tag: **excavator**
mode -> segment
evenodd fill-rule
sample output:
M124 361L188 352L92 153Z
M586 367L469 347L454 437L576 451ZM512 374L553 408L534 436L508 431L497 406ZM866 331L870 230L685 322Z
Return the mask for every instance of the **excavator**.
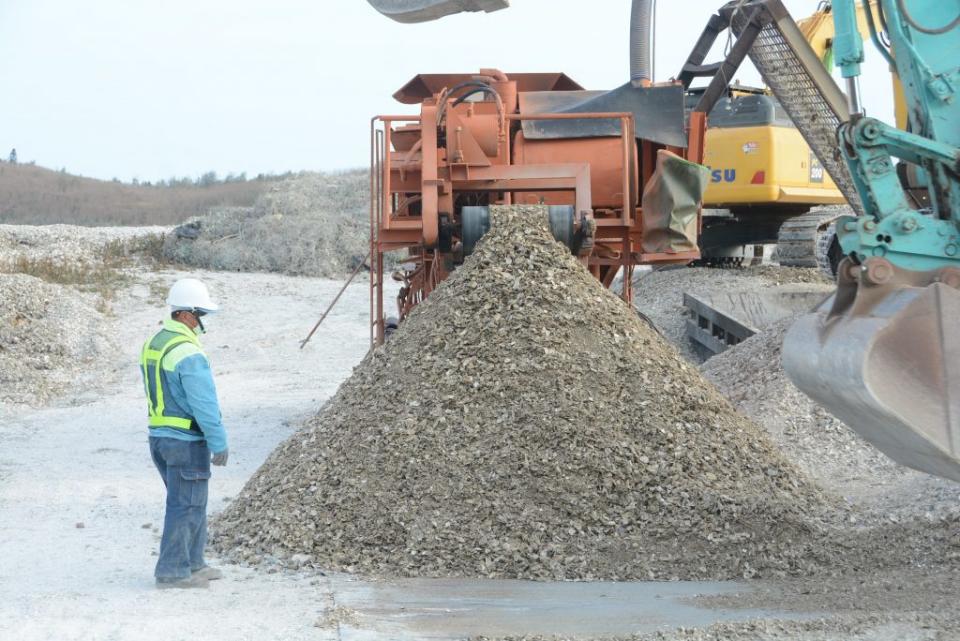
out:
M956 94L960 87L960 3L937 0L881 0L878 11L871 15L870 41L899 76L909 122L905 131L865 115L857 81L865 55L862 37L857 30L853 0L834 3L835 57L847 85L848 118L836 130L837 147L860 199L860 216L842 216L835 224L844 257L838 268L836 293L790 329L785 338L782 363L796 385L899 464L960 482L960 268L960 107ZM913 195L918 189L927 195L922 201Z
M756 263L761 245L776 245L776 261L783 266L815 267L834 278L841 255L835 232L835 221L842 213L846 200L777 99L769 90L731 84L728 96L720 100L710 113L705 143L704 163L711 167L711 180L704 196L705 215L700 244L705 264L715 265ZM830 2L821 2L814 13L796 22L797 26L815 54L829 71L833 66L833 45L835 34ZM870 37L866 8L878 12L878 0L856 5L857 28L861 35ZM906 110L896 74L891 75L896 105L896 125L902 129L906 127Z
M833 56L846 85L843 92L780 0L732 0L711 17L681 75L710 71L714 77L707 94L729 90L715 79L729 78L748 55L826 172L830 175L853 212L834 221L840 254L836 292L793 325L785 336L783 366L795 385L896 462L927 473L960 482L960 208L960 4L954 0L832 0ZM899 128L865 115L858 79L866 54L857 20L859 4L873 45L895 73L903 92L899 108L907 121ZM367 0L378 10L400 22L418 22L465 11L495 11L508 7L508 0ZM736 38L724 61L711 65L702 63L719 34L728 28ZM653 0L633 0L633 17L650 13ZM631 28L631 40L643 36Z
M834 60L846 82L846 93L840 89L779 0L737 0L726 5L719 12L738 39L732 50L748 55L847 200L853 213L835 220L839 258L836 292L788 329L781 358L786 372L795 385L897 463L931 474L960 482L960 301L960 109L955 96L960 78L960 3L937 0L880 0L874 6L862 1L871 43L894 72L902 92L899 111L907 116L903 127L895 127L865 114L858 81L866 53L858 24L855 0L834 0L831 8Z

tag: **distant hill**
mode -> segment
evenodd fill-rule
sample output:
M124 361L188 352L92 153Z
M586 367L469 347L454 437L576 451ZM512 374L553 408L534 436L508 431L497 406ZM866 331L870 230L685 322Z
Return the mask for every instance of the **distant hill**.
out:
M250 206L280 177L272 177L205 184L183 184L156 186L136 185L82 177L33 165L0 162L0 223L23 224L47 224L62 223L89 226L114 225L155 225L176 224L216 206Z

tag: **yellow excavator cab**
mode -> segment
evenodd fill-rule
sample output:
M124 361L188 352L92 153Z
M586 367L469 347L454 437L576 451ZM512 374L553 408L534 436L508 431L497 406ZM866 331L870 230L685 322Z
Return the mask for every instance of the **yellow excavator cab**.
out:
M701 249L708 262L725 262L728 256L745 256L749 245L777 244L777 261L786 266L817 267L832 277L842 256L833 226L842 209L825 206L846 204L846 199L770 91L732 84L727 98L721 100L709 114L705 145L705 162L711 169L710 182L704 198L704 206L708 211L729 210L729 216L705 215ZM828 69L832 68L834 25L830 7L826 6L796 24L815 54ZM904 129L907 121L902 89L896 74L892 74L898 128ZM869 28L863 6L857 3L858 30L869 39ZM870 0L870 6L876 10L876 0Z
M704 200L707 207L724 208L793 206L844 203L843 196L775 98L761 93L734 93L731 97L721 99L709 115L705 149L705 164L711 169L710 181Z

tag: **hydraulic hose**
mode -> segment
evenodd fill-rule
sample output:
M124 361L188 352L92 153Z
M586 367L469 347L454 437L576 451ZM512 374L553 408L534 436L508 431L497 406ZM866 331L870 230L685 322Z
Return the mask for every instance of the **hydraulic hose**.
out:
M909 12L906 7L904 0L897 0L897 7L905 21L916 30L924 34L937 35L941 35L955 28L960 22L960 14L949 23L941 27L934 28L921 25L917 22Z
M652 82L651 48L652 14L654 0L633 0L631 12L630 43L630 76L632 84L639 86Z
M896 69L896 64L891 54L883 45L879 36L879 30L874 20L874 16L870 4L870 0L862 0L866 20L869 30L871 40L875 46L888 63L892 69Z

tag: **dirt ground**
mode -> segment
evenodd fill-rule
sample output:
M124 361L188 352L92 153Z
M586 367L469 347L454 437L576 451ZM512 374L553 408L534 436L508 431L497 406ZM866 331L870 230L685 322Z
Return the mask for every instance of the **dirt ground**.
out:
M955 569L929 567L880 572L875 572L828 580L798 580L787 582L766 582L754 584L750 592L697 598L698 605L725 608L775 609L793 614L814 615L812 620L796 622L779 621L773 626L755 622L746 624L721 624L718 638L741 639L795 639L805 641L833 639L871 639L895 641L928 639L940 641L960 639L960 619L955 611L960 593L960 573ZM713 639L708 632L664 634L662 639Z
M155 591L151 577L163 514L163 487L149 459L136 352L165 313L148 284L155 278L167 283L187 273L170 271L147 275L118 299L112 320L121 352L101 364L101 390L77 389L47 407L0 406L0 638L33 641L176 639L204 640L453 639L475 636L572 635L578 638L859 640L863 639L958 640L960 585L956 571L935 567L862 575L833 580L732 583L653 583L383 582L279 568L255 569L225 564L227 577L207 591L185 594ZM319 408L367 351L368 294L365 282L353 285L305 351L297 345L341 284L335 281L256 274L192 272L207 280L225 310L211 319L205 343L213 363L231 442L230 465L214 470L209 511L219 511L298 422ZM929 482L912 478L895 487L874 487L872 507L897 519L912 486L920 493ZM945 503L957 493L940 487Z
M165 314L145 284L131 288L117 305L116 332L123 352L101 365L106 391L92 396L81 389L47 408L0 407L0 622L0 639L32 640L185 638L204 639L316 639L314 623L326 608L325 596L310 582L316 579L231 568L229 580L199 597L154 590L152 572L163 516L163 486L148 454L142 394L135 354ZM320 406L366 351L368 344L368 291L365 283L354 284L303 352L297 346L341 285L334 281L253 274L201 273L224 310L210 319L204 343L212 360L230 440L231 456L227 468L216 468L210 491L210 512L219 511L297 421ZM158 275L166 283L184 274L169 272Z

